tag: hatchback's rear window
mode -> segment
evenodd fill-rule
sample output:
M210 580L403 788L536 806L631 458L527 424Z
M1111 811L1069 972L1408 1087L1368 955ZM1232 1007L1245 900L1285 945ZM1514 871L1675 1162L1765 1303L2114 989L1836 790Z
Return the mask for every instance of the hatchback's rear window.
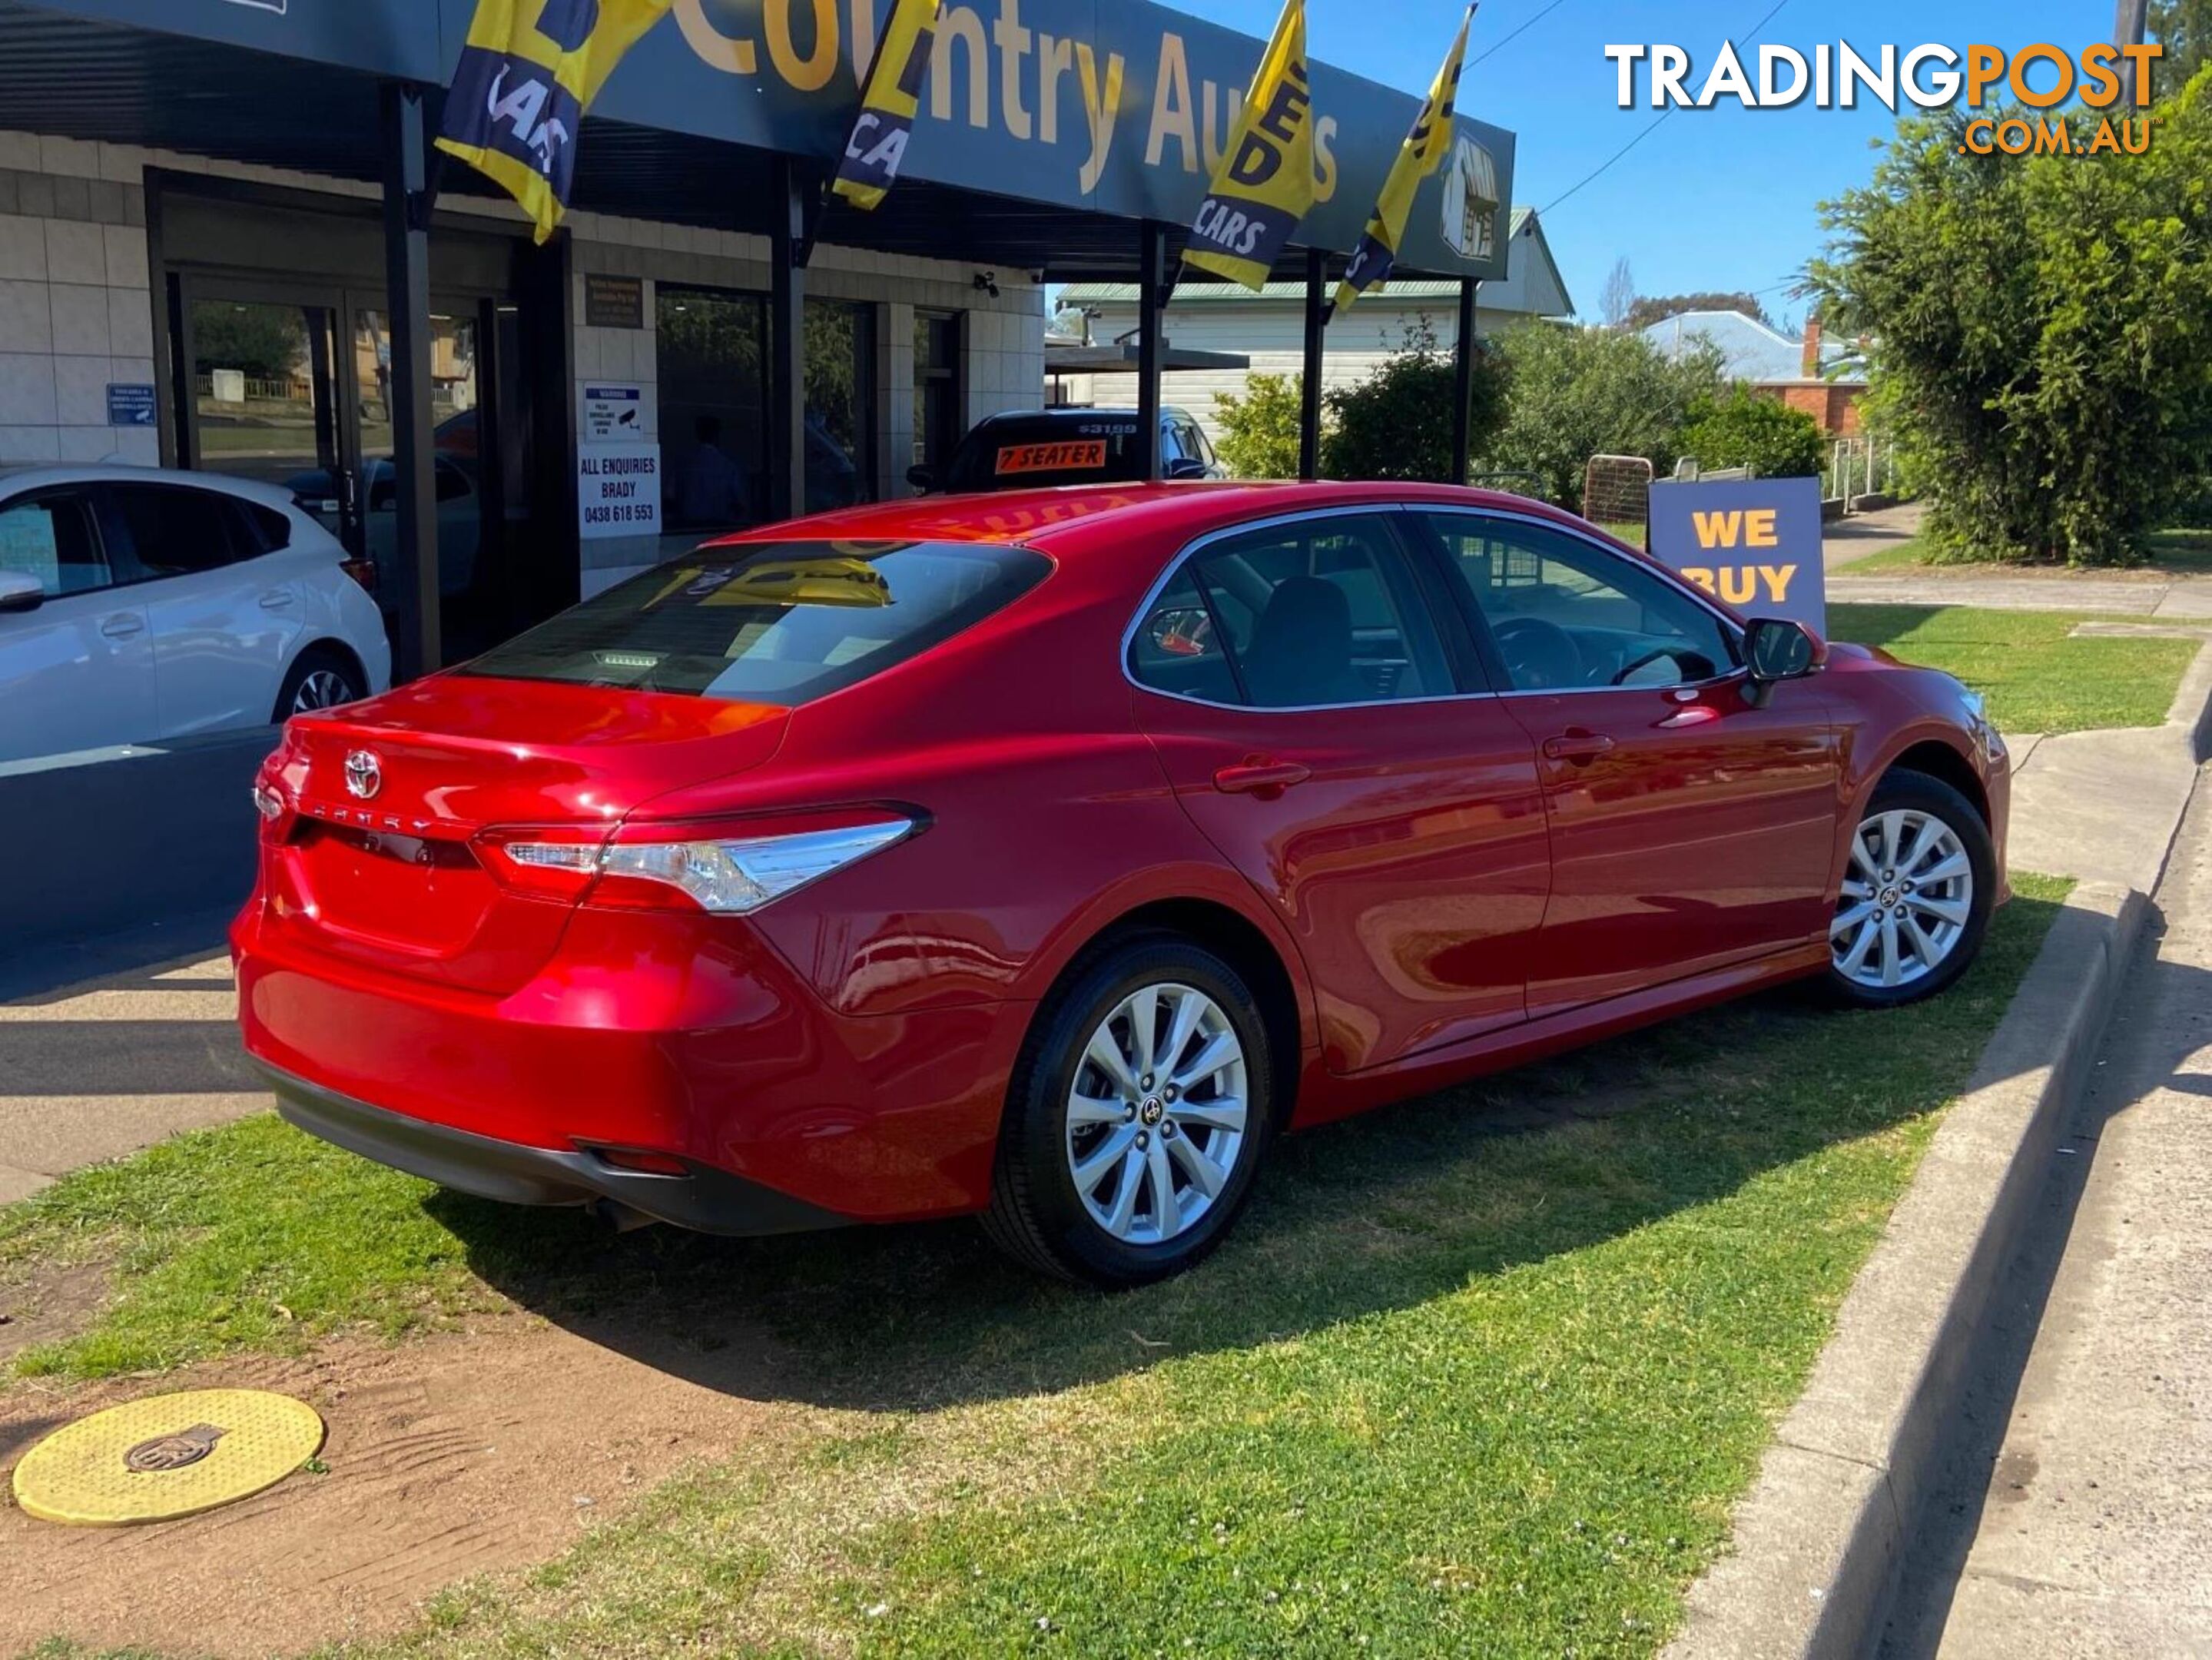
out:
M954 494L1139 480L1145 476L1146 459L1138 439L1142 429L1133 420L1107 418L992 422L971 433L955 456L945 487Z
M460 672L480 676L569 683L796 706L852 685L950 639L1006 606L1048 574L1049 561L1025 548L958 544L789 542L708 548L629 580L471 662Z

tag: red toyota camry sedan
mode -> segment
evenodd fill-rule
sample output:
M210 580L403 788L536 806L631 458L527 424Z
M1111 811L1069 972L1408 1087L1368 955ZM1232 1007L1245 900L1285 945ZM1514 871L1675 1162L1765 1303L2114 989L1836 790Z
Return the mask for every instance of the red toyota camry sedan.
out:
M246 1040L292 1122L343 1146L469 1193L739 1234L979 1213L999 1243L1041 1270L1112 1286L1188 1267L1233 1225L1273 1137L1782 981L1816 977L1842 1002L1880 1008L1939 992L1967 968L2002 888L2009 762L1978 699L1954 679L1772 621L1744 621L1585 523L1518 499L1438 486L1191 484L934 499L847 511L720 542L615 587L471 663L352 707L295 718L259 781L260 880L234 933Z

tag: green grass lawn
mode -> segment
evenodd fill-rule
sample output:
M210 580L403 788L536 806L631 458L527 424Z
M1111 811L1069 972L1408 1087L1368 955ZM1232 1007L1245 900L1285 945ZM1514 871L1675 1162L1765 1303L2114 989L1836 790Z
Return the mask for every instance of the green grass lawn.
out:
M2181 575L2212 574L2212 529L2176 529L2154 533L2148 539L2146 562L2127 569ZM1938 567L1960 572L1984 571L1992 575L2004 575L2024 568L2003 563L1931 560L1929 548L1917 537L1844 566L1844 573L1853 576ZM2082 574L2094 576L2103 573L2090 569ZM2055 567L2033 567L2057 573Z
M684 1475L535 1572L457 1588L407 1636L347 1655L466 1657L599 1653L1649 1655L1676 1625L1683 1590L1723 1545L1729 1511L1827 1335L1837 1307L2041 941L2064 885L2021 878L1978 967L1948 996L1893 1015L1835 1014L1790 994L1759 999L1283 1143L1237 1234L1205 1268L1171 1284L1108 1298L1041 1284L993 1257L965 1225L730 1243L654 1231L609 1239L567 1215L516 1212L454 1197L325 1148L268 1118L187 1136L0 1212L0 1278L65 1256L113 1262L113 1302L86 1332L21 1358L21 1371L63 1378L155 1369L227 1348L291 1349L342 1327L401 1333L508 1300L563 1320L614 1312L631 1329L691 1337L736 1320L781 1343L776 1397L817 1408L754 1456Z
M1845 604L1829 607L1828 631L1832 638L1882 648L1906 662L1947 670L1985 696L1991 717L2002 732L2057 733L2099 728L2161 725L2184 675L2203 643L2191 639L2069 637L2080 623L2100 619L2070 614L1998 611L1976 608Z

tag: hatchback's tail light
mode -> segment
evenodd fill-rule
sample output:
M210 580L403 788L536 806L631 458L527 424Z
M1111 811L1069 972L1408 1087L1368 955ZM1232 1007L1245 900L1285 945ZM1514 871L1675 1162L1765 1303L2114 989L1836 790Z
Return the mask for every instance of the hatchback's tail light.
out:
M341 564L341 569L367 592L374 595L377 589L380 574L376 562L373 558L364 557L345 559Z
M906 838L917 828L915 819L896 816L775 833L749 826L744 835L732 835L732 825L640 827L610 842L564 839L556 833L495 832L479 842L494 870L519 888L587 900L593 905L653 909L692 905L718 915L745 915Z

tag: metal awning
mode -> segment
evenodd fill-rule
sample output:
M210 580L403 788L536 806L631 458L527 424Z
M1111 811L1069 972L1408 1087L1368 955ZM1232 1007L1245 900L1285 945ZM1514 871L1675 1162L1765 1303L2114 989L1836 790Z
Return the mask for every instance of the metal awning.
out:
M1139 348L1133 343L1119 345L1071 347L1047 346L1044 363L1048 374L1138 373L1139 367ZM1164 371L1247 370L1251 364L1248 355L1176 348L1170 344L1159 353L1159 368Z

